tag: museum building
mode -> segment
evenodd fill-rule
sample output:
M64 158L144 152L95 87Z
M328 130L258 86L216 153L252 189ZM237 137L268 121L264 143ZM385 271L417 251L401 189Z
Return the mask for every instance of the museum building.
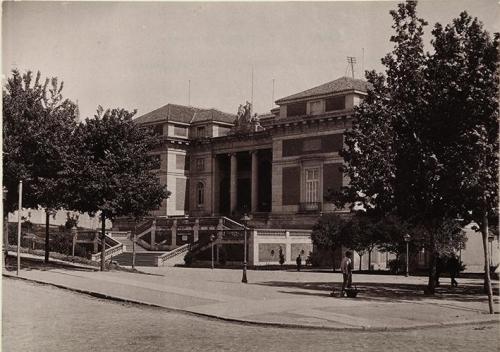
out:
M152 216L190 216L194 217L213 216L225 216L239 220L243 214L251 215L252 226L266 228L310 228L317 220L320 213L336 211L335 206L324 199L329 190L337 190L347 182L340 169L343 161L339 153L343 143L343 132L350 127L353 108L366 96L368 83L359 79L343 77L321 85L277 100L276 107L268 114L259 116L252 114L251 103L241 105L236 115L216 110L169 104L135 119L137 123L152 128L161 140L161 147L154 151L159 179L173 193Z

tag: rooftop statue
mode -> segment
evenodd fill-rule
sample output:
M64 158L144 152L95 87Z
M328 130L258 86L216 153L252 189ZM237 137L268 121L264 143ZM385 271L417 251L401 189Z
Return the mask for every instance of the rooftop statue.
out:
M265 129L260 125L260 120L256 113L252 117L252 104L247 101L245 105L240 104L234 124L233 131L236 133L244 133L257 132Z

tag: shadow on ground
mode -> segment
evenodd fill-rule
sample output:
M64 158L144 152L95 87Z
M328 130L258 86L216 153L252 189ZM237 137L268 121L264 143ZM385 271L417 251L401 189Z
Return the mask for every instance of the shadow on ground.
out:
M420 300L432 298L434 299L453 300L465 302L474 302L484 301L485 297L481 283L473 284L469 283L465 284L459 284L457 288L452 288L448 285L442 285L436 288L436 293L433 297L424 294L425 285L390 283L356 282L352 284L359 290L357 299L368 300L384 300L388 301L405 300ZM332 289L336 292L341 291L341 283L321 282L296 282L274 281L255 283L259 285L286 288L294 290L283 290L279 292L296 295L325 297L330 296ZM493 293L498 299L499 291L498 284L494 283Z

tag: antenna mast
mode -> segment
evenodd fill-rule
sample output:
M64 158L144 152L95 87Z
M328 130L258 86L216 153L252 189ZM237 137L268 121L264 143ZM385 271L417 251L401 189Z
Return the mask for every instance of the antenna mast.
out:
M274 106L274 105L275 97L274 99L275 93L275 79L272 79L272 97L271 108L275 107Z
M253 109L253 101L254 85L254 67L252 64L251 79L251 99L252 111Z
M190 101L190 80L188 80L188 106L191 106Z
M350 65L352 74L352 78L354 78L354 65L356 62L356 57L354 57L348 56L347 59L348 65Z

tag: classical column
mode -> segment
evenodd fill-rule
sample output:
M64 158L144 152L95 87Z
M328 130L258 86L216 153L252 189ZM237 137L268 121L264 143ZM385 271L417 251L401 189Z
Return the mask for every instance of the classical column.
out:
M257 212L258 196L258 162L257 151L252 151L251 154L251 208L251 212L253 213Z
M231 153L233 154L230 154L230 215L234 215L232 214L236 211L237 201L237 158L235 153Z
M217 156L215 153L212 157L212 193L211 191L212 197L212 216L214 216L219 213L219 205L220 193L219 186L220 188L219 175L219 168Z

